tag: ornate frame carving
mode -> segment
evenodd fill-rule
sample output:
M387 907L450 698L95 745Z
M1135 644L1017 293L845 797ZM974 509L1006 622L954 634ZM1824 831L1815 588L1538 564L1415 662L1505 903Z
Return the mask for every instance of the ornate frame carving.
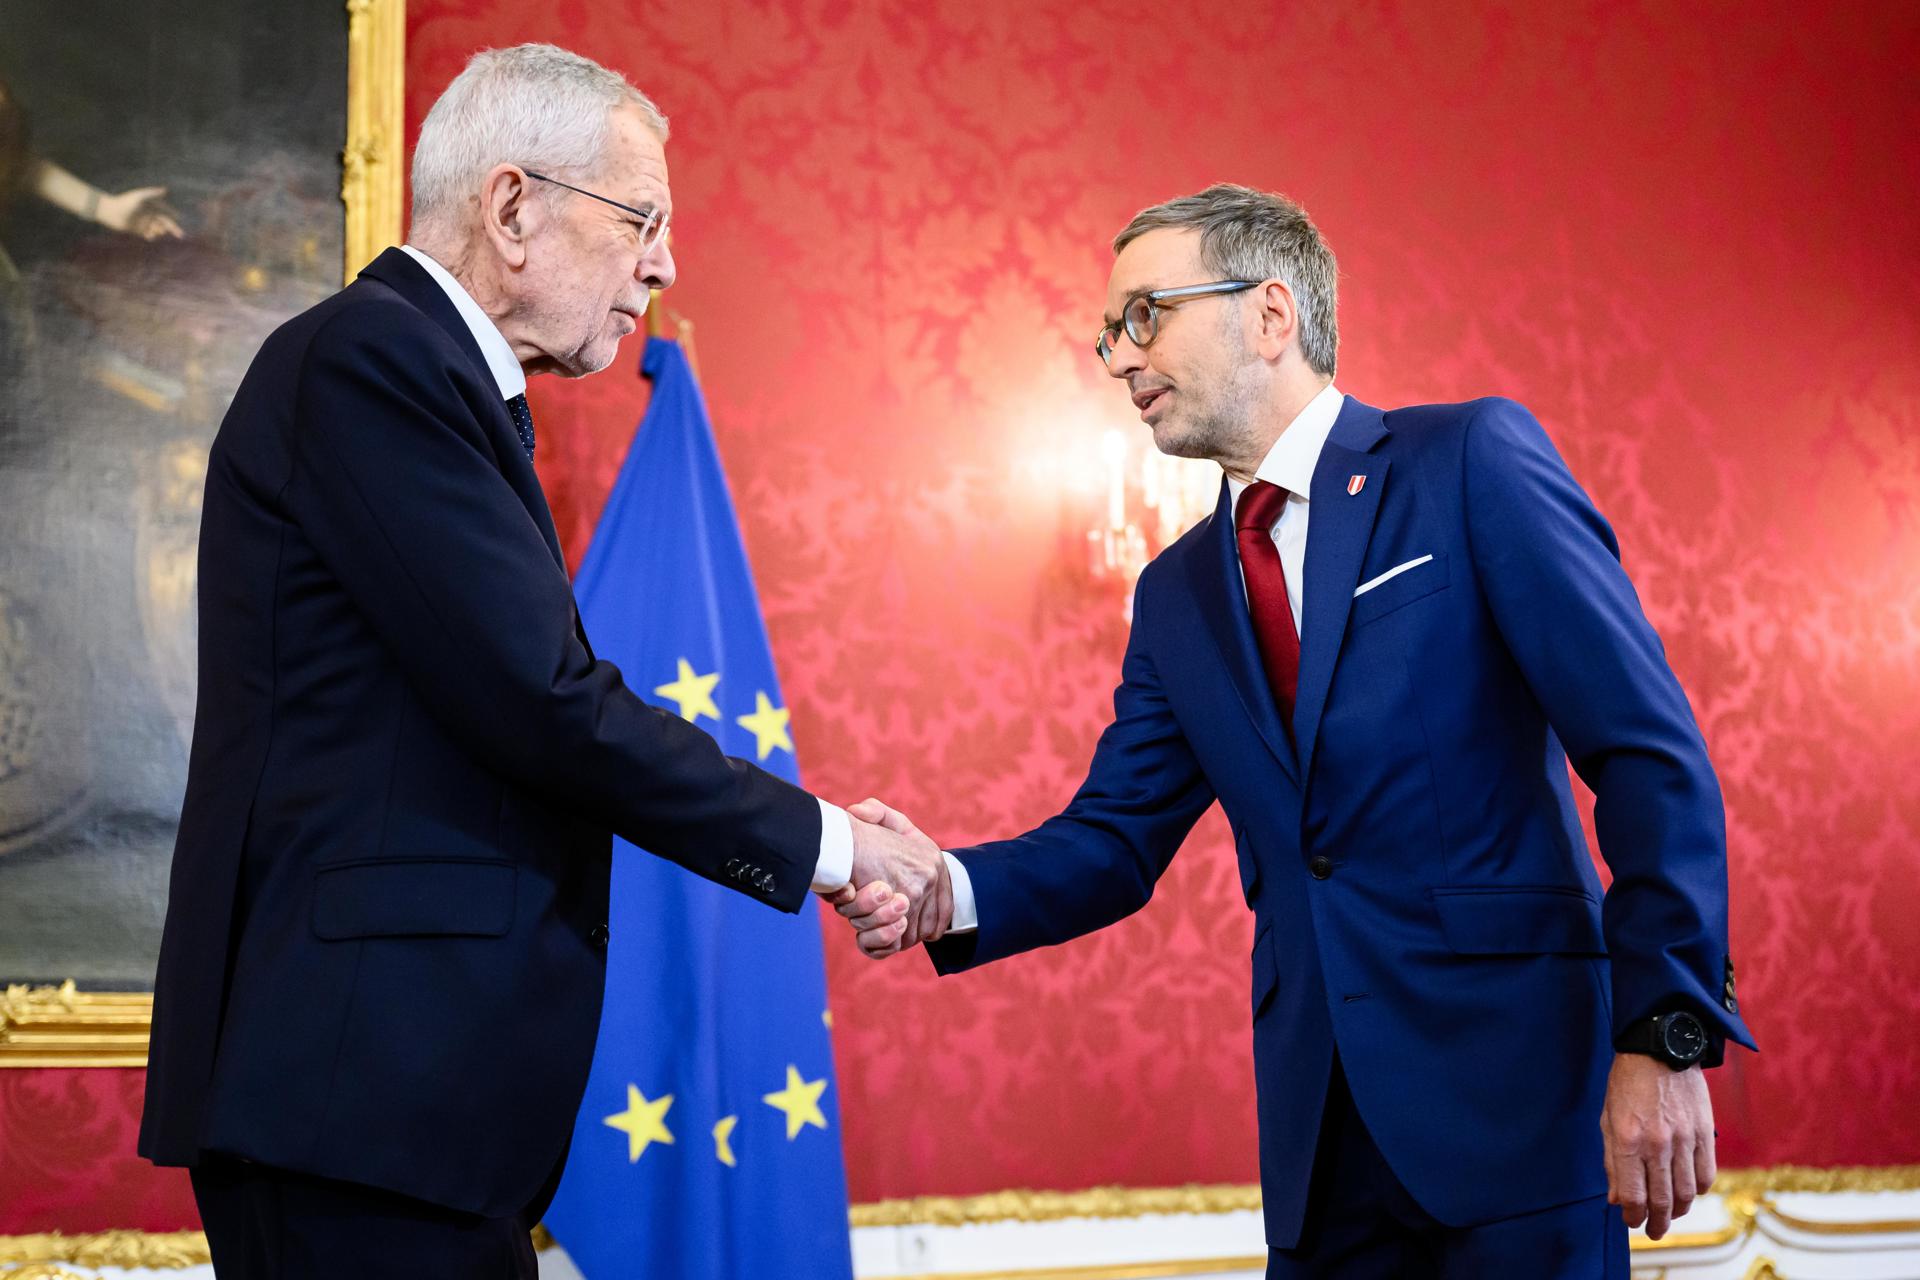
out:
M1214 1214L1260 1208L1261 1200L1258 1184L1192 1184L1170 1188L1103 1187L1073 1192L1017 1189L967 1197L926 1197L888 1200L850 1206L853 1227L921 1225L948 1226L1015 1221L1036 1222L1075 1218L1120 1218L1159 1214ZM1779 1214L1769 1198L1776 1193L1920 1191L1920 1164L1821 1168L1793 1165L1721 1171L1712 1192L1725 1198L1732 1226L1713 1232L1669 1237L1661 1242L1641 1242L1639 1249L1693 1248L1731 1240L1750 1231L1753 1217L1763 1211L1817 1233L1822 1225L1801 1226L1800 1220ZM1920 1229L1920 1224L1867 1224L1861 1229Z
M343 279L348 281L386 246L400 242L403 225L405 0L344 0L348 24L347 133L344 144L341 195L345 218ZM71 980L57 987L9 986L0 997L0 1067L143 1067L146 1063L152 1004L150 993L85 993Z
M342 199L346 209L344 280L349 281L384 248L400 242L404 223L402 201L405 154L404 120L405 0L345 0L349 19L347 136L343 153Z
M71 980L57 987L8 986L0 995L0 1067L142 1067L146 1066L153 998L149 993L82 993Z
M1152 1214L1215 1213L1259 1208L1258 1186L1192 1184L1173 1188L1097 1188L1076 1192L1013 1190L965 1198L927 1197L851 1206L850 1223L854 1228L1054 1220L1078 1217L1133 1217ZM1905 1233L1920 1230L1920 1220L1818 1222L1781 1211L1771 1198L1778 1193L1920 1190L1920 1165L1817 1168L1783 1165L1770 1168L1727 1171L1716 1182L1714 1193L1724 1195L1729 1225L1713 1231L1675 1234L1655 1243L1638 1237L1631 1243L1635 1257L1665 1268L1683 1264L1666 1256L1674 1250L1698 1250L1731 1244L1756 1234L1778 1241L1773 1224L1808 1234L1834 1236ZM0 1236L0 1280L16 1275L59 1276L58 1269L20 1272L9 1264L175 1268L204 1264L209 1258L201 1232L155 1233L112 1231L92 1234ZM974 1274L966 1280L1129 1280L1261 1268L1265 1258L1212 1259ZM1750 1280L1779 1277L1770 1260L1762 1258L1749 1271ZM552 1247L543 1227L534 1229L538 1248Z

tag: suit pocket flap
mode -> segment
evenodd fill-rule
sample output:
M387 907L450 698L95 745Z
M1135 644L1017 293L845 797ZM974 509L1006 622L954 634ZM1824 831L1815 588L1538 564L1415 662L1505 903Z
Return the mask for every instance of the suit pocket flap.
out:
M1602 955L1606 952L1596 903L1580 891L1549 888L1523 889L1478 889L1448 888L1431 891L1447 943L1458 954L1490 954L1560 953Z
M1446 553L1434 553L1423 562L1413 564L1353 598L1351 610L1351 625L1357 626L1446 588L1449 584L1448 559Z
M516 868L510 863L486 860L421 858L362 861L323 867L315 875L312 921L315 934L325 940L406 936L504 936L511 927L515 910Z

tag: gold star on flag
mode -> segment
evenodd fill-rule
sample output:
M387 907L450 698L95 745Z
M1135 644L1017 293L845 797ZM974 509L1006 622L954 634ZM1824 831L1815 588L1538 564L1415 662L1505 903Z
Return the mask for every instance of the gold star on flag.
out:
M738 1116L730 1115L723 1118L713 1126L712 1133L716 1148L716 1154L721 1163L729 1167L735 1167L737 1162L730 1144L730 1137L738 1121Z
M630 1163L637 1162L647 1147L654 1142L673 1146L674 1139L664 1122L664 1116L674 1099L672 1094L650 1102L631 1082L627 1087L628 1107L626 1111L605 1117L603 1123L628 1134Z
M828 1126L819 1105L819 1099L827 1087L827 1080L808 1082L803 1079L795 1066L790 1064L787 1069L785 1090L764 1095L763 1102L785 1113L788 1140L793 1141L804 1126L809 1124L824 1130Z
M756 692L756 712L736 718L738 723L754 733L757 739L758 760L764 761L775 747L785 748L791 754L793 745L788 732L790 713L786 708L774 708L765 692Z
M677 679L673 682L656 687L654 693L678 704L680 717L692 723L702 714L718 721L722 718L711 694L720 679L719 673L698 675L688 660L680 658L677 665Z

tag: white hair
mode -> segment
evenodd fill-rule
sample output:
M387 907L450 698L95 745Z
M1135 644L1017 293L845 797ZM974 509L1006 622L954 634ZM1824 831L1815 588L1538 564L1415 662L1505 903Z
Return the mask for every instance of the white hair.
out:
M483 176L500 163L513 163L555 177L578 179L591 175L602 158L611 110L628 105L639 107L645 123L665 142L669 123L652 101L622 76L589 59L549 44L525 44L476 53L434 104L424 121L412 158L412 221L416 228L451 218L476 191Z

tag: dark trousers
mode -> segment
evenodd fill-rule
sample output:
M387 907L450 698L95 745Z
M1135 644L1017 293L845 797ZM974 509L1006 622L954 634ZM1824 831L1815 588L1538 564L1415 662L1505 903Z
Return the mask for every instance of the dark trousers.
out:
M1316 1155L1302 1238L1296 1248L1269 1250L1268 1280L1461 1280L1521 1276L1531 1280L1626 1280L1628 1272L1627 1234L1621 1212L1602 1195L1474 1227L1446 1227L1424 1211L1399 1182L1374 1144L1352 1102L1344 1074L1336 1060ZM1525 1179L1525 1169L1515 1169L1514 1178Z
M218 1280L325 1280L348 1275L360 1280L417 1280L421 1277L457 1277L461 1280L537 1280L537 1265L529 1234L558 1184L558 1170L534 1205L508 1218L484 1218L377 1189L277 1169L210 1153L190 1174Z

